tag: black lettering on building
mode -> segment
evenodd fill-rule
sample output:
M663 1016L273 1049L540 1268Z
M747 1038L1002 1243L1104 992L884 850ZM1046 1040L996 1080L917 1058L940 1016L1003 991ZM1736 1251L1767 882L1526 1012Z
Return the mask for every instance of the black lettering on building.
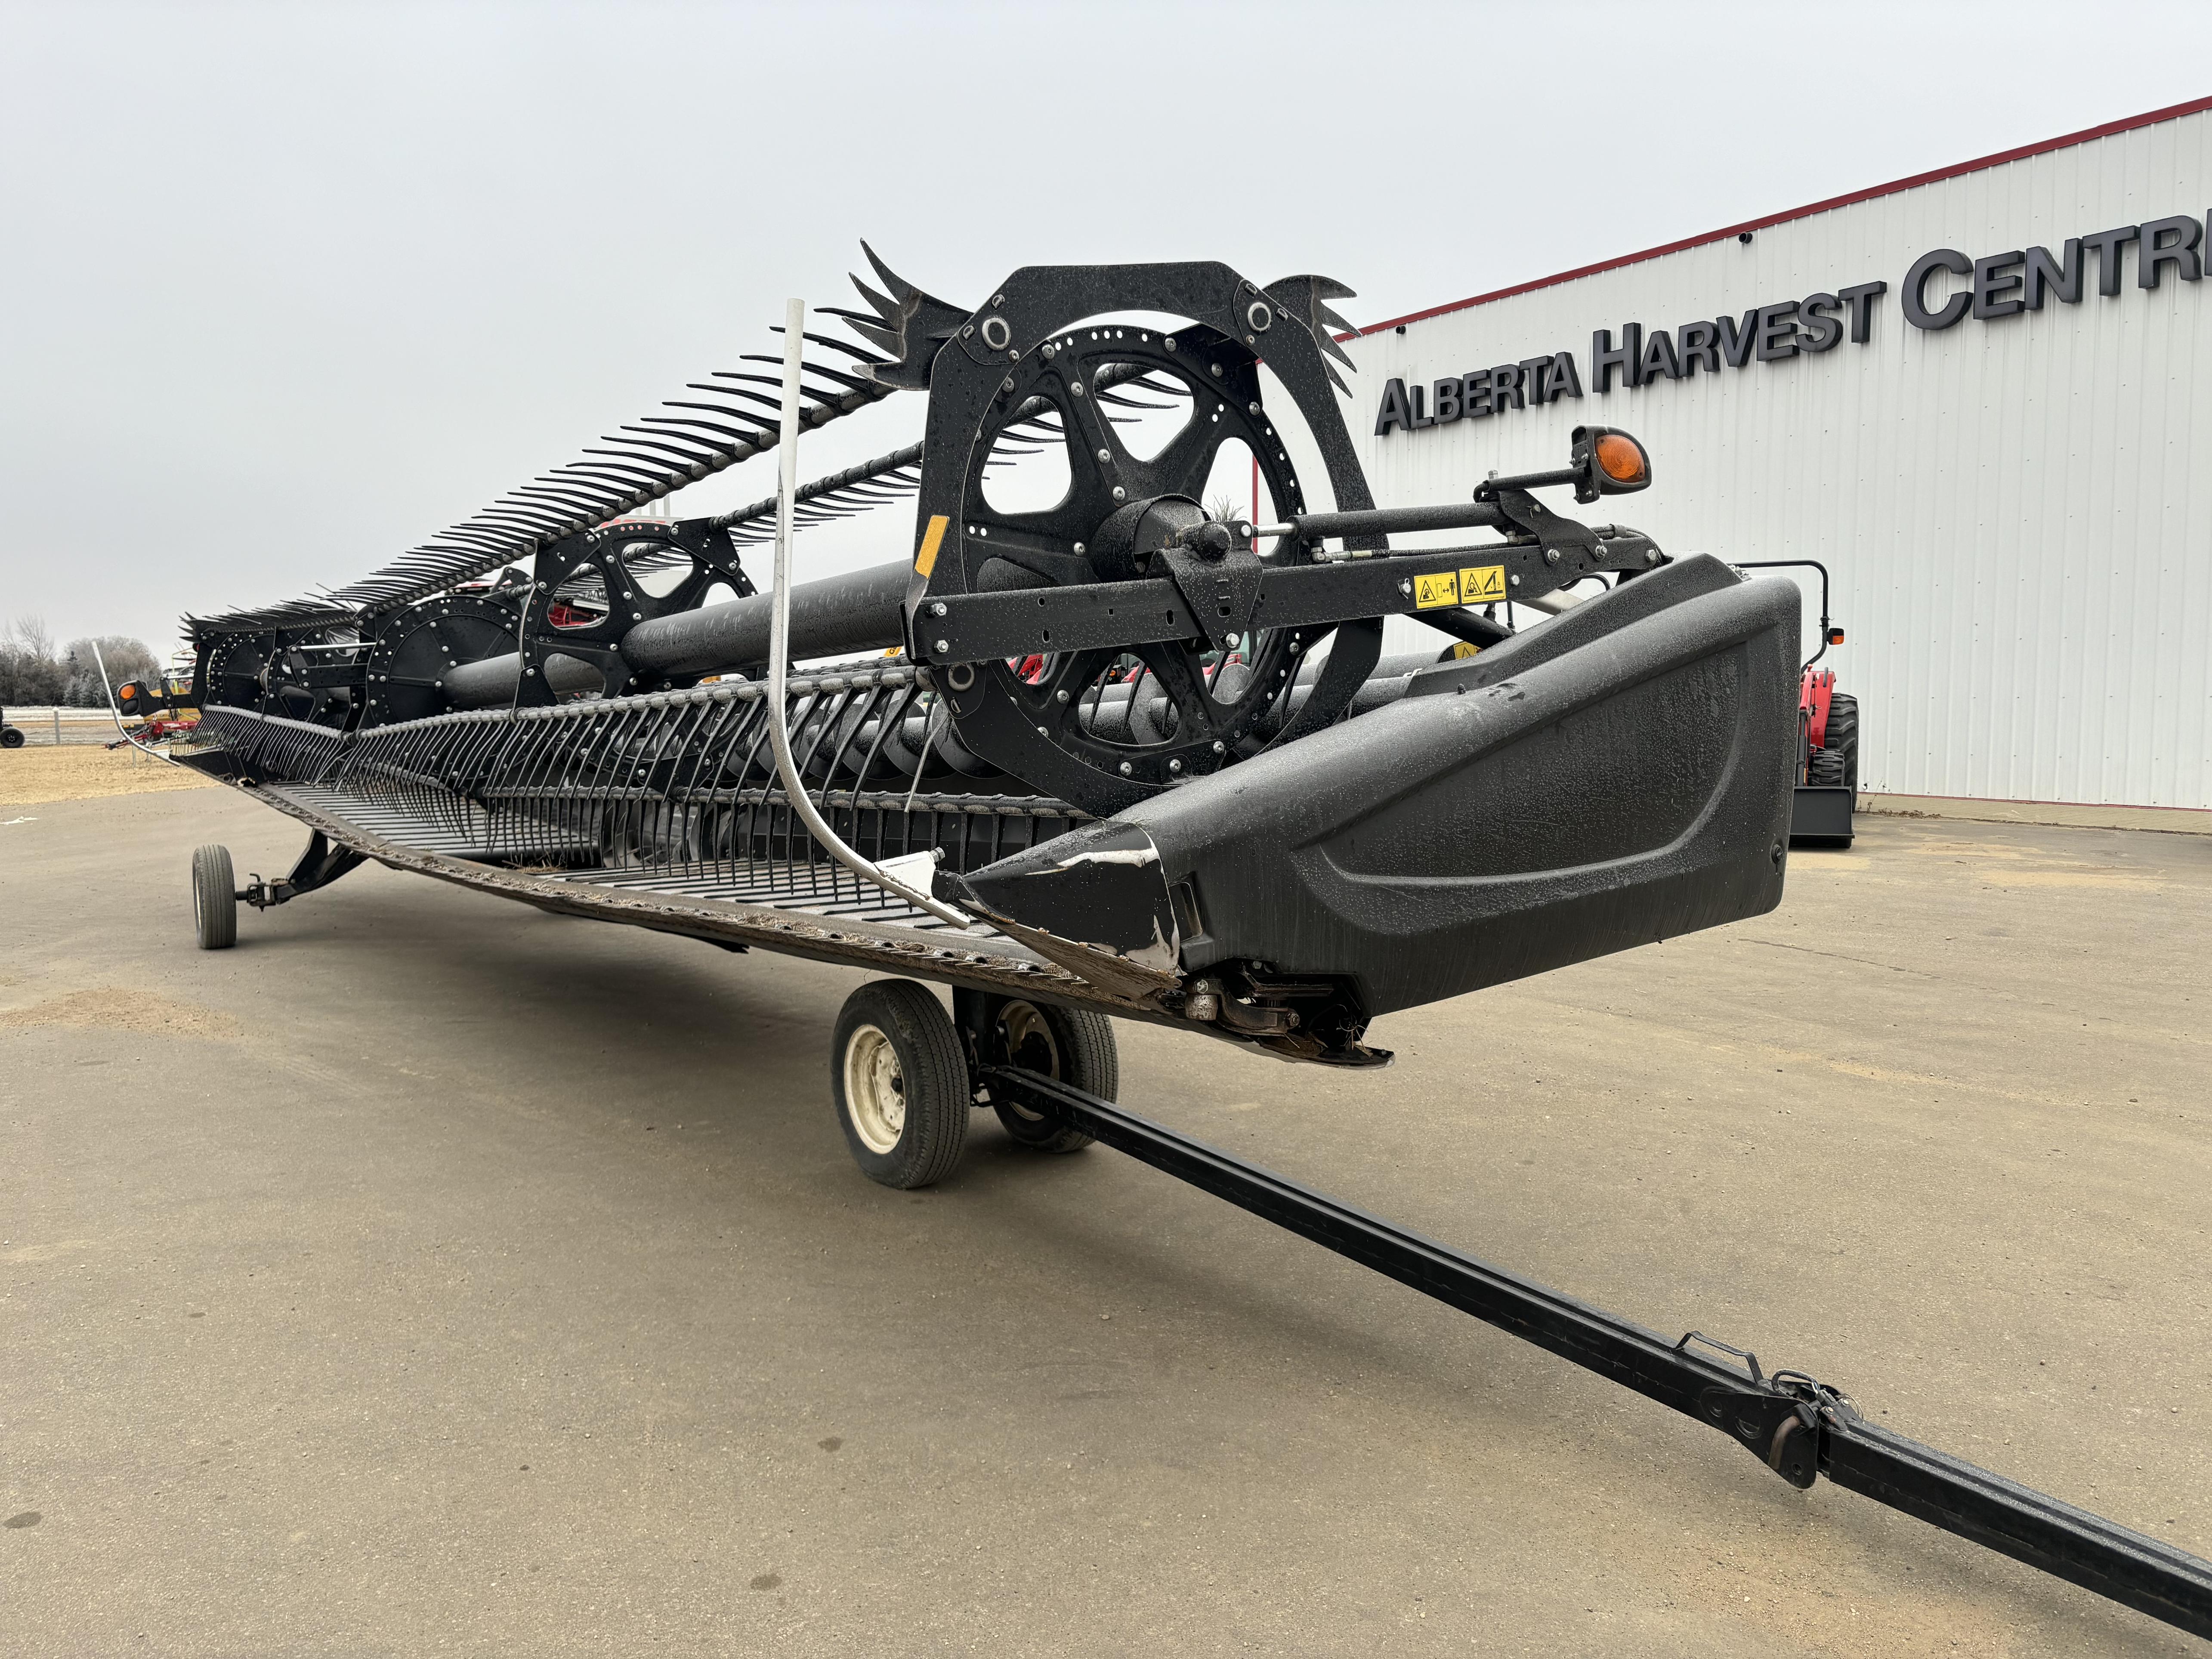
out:
M1823 292L1810 295L1801 303L1799 313L1801 330L1797 338L1797 349L1807 354L1818 354L1832 349L1842 341L1844 325L1835 313L1842 302L1837 295Z
M2200 280L2202 267L2199 246L2203 228L2193 217L2182 216L2147 222L2140 228L2138 282L2141 288L2150 290L2158 288L2160 267L2171 264L2180 280L2193 282Z
M1923 331L1939 331L1954 325L1966 315L1972 299L1968 290L1954 293L1940 307L1931 312L1926 305L1925 290L1929 278L1939 269L1963 277L1972 275L1973 262L1957 250L1944 248L1924 253L1908 270L1901 295L1901 305L1908 322Z
M1620 347L1613 346L1611 330L1598 330L1592 336L1593 380L1595 391L1601 395L1611 391L1613 373L1618 368L1629 387L1639 384L1638 378L1642 347L1642 325L1632 323L1623 325Z
M1755 309L1745 313L1741 321L1725 315L1715 320L1720 353L1729 367L1740 369L1746 365L1756 343L1759 312Z
M1676 331L1680 371L1685 377L1692 375L1701 365L1708 374L1717 374L1721 366L1717 329L1712 321L1700 320L1680 325Z
M1411 423L1404 380L1394 378L1386 381L1374 434L1377 438L1385 435L1394 428L1408 428Z
M1644 349L1640 358L1637 377L1638 384L1650 384L1658 379L1675 380L1681 378L1682 372L1672 335L1664 328L1653 331L1646 336Z
M1845 288L1840 290L1838 297L1848 309L1850 319L1850 340L1854 344L1866 344L1870 338L1872 301L1887 291L1886 282L1875 282Z
M2082 239L2072 238L2064 241L2062 259L2054 261L2046 247L2036 246L2026 250L2023 303L2028 310L2041 310L2047 292L2066 304L2078 304L2083 294L2084 260Z
M2026 255L2022 250L1975 258L1972 264L1970 314L1978 320L1988 320L2018 314L2025 309L2023 270Z
M2081 239L2087 246L2095 249L2099 257L2099 293L2105 297L2117 296L2121 292L2123 250L2127 243L2136 240L2140 228L2131 225L2098 233Z

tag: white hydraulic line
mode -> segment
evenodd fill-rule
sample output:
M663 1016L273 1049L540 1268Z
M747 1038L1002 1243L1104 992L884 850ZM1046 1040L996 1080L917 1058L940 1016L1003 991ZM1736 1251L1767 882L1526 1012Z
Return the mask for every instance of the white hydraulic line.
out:
M833 858L867 882L963 931L972 926L969 917L899 879L848 846L818 812L806 792L792 753L785 713L788 650L790 562L802 396L800 380L805 309L803 300L787 301L780 441L767 710L769 734L779 776L789 804L816 840Z
M120 736L136 750L167 763L183 766L170 756L153 748L137 738L125 727L110 678L105 667L104 658L96 641L91 643L100 671L112 716Z

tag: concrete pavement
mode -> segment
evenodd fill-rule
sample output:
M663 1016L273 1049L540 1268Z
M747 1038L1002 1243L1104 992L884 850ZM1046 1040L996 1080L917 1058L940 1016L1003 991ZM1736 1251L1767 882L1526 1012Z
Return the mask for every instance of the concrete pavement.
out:
M282 872L303 836L228 790L23 806L0 844L0 1647L11 1653L336 1654L2188 1653L2163 1627L1827 1486L1799 1494L1724 1440L1101 1149L1057 1161L1022 1154L981 1114L961 1172L927 1194L887 1193L851 1169L828 1106L828 1039L854 972L560 918L376 868L242 926L233 952L192 950L185 860L198 842L228 841L240 872ZM1776 915L1379 1023L1399 1065L1364 1076L1290 1067L1176 1033L1122 1025L1124 1101L1210 1139L1659 1329L1697 1328L1844 1386L1893 1427L2193 1550L2211 1555L2212 1109L2205 1097L2212 839L2119 831L1870 819L1850 854L1798 853Z

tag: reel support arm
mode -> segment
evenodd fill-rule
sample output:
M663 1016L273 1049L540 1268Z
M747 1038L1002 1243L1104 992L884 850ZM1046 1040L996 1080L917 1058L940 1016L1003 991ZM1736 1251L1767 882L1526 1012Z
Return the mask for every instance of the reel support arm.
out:
M1400 1283L1730 1435L1796 1487L1811 1488L1818 1476L2200 1637L2212 1638L2212 1564L1867 1421L1844 1394L1795 1371L1763 1372L1755 1356L1692 1332L1672 1344L1656 1333L1372 1215L1060 1081L1018 1067L986 1066L976 1073L995 1100L1011 1099ZM1693 1343L1741 1358L1741 1368L1693 1350Z

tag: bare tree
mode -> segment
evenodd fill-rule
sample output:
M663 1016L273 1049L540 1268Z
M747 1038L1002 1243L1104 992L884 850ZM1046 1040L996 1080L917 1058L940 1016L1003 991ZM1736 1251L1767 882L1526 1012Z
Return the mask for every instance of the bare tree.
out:
M0 706L44 705L61 702L68 690L70 677L67 668L54 654L52 635L40 617L16 617L0 633Z
M108 702L108 688L134 678L158 678L159 665L149 647L137 638L118 635L105 635L72 641L63 657L69 676L65 697L69 706L106 708ZM100 672L103 659L106 669L106 684Z

